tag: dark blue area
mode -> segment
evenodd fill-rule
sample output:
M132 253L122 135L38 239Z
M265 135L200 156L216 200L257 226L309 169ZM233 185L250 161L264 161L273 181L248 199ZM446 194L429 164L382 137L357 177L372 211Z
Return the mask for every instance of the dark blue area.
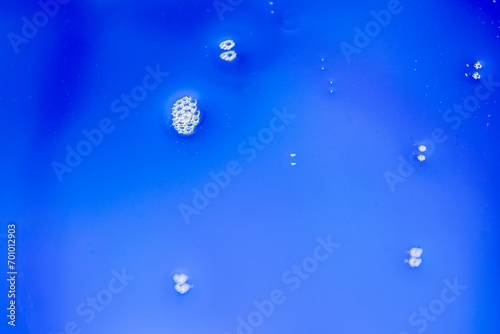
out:
M498 308L499 166L500 6L492 1L434 2L385 0L353 2L311 1L185 0L49 2L53 15L40 14L45 0L1 3L0 108L4 117L0 133L2 142L0 259L7 259L7 225L16 223L16 327L7 324L9 286L4 278L0 284L1 333L206 333L210 334L239 333L496 333ZM195 97L205 118L191 137L178 136L168 122L173 103L186 94ZM221 60L219 42L234 39L237 57L232 63ZM193 288L182 296L174 290L173 274L186 273ZM411 247L423 247L422 264L414 269L404 262ZM154 84L143 100L129 103L123 101L147 83ZM416 160L419 144L427 145L426 161ZM476 61L482 62L479 81L472 78ZM42 18L32 32L24 25ZM1 277L7 277L8 267L3 261ZM340 247L325 246L329 238Z

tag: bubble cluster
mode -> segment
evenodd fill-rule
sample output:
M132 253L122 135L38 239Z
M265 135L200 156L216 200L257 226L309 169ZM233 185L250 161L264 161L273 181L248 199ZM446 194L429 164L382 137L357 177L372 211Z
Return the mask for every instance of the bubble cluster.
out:
M422 264L422 259L420 258L423 252L424 251L420 248L415 247L411 249L409 249L411 250L406 252L410 254L410 259L405 259L405 263L407 263L413 268L420 266L421 262Z
M413 268L416 267L417 267L421 264L422 260L419 258L415 258L413 257L408 260L409 265Z
M190 135L194 133L195 127L199 124L200 120L200 112L197 108L197 100L193 98L188 96L184 96L184 97L176 101L172 109L172 124L175 129L179 134L186 135Z
M220 49L224 50L228 50L232 49L235 45L234 41L232 40L225 40L219 44Z
M237 55L235 51L231 49L235 46L235 42L232 40L225 40L219 44L219 48L226 51L220 54L220 58L226 61L233 61L236 57Z
M421 162L425 161L426 159L427 146L419 144L414 146L415 151L413 153L413 157L417 160Z
M173 279L176 284L175 283L174 289L181 294L185 294L191 287L192 289L192 285L187 284L186 281L190 278L185 274L175 274L173 277Z
M231 61L235 59L237 55L235 51L229 51L225 52L220 55L221 59L222 59L226 61Z
M423 252L423 249L415 247L411 249L410 249L409 253L411 257L417 257L417 258L421 256Z
M467 77L470 75L473 79L477 80L481 78L481 76L478 71L477 71L472 74L469 73L471 72L465 73L466 78ZM483 66L481 62L479 61L477 61L473 66L476 70L480 70ZM466 64L467 67L469 67L469 64Z

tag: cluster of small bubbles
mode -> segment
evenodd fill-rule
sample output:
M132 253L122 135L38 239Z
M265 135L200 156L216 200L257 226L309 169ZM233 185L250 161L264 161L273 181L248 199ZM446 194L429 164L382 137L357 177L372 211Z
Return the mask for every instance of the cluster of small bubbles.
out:
M226 61L233 61L236 57L237 56L236 52L231 50L232 51L229 51L225 52L220 55L221 59L225 60Z
M422 259L420 258L423 252L424 251L420 248L415 247L411 249L406 253L410 254L410 259L405 259L404 262L409 264L412 268L418 267L422 262Z
M417 267L421 264L422 260L419 258L415 258L413 257L408 260L407 261L407 262L412 268Z
M226 61L233 61L236 57L237 55L235 51L231 49L235 46L235 42L232 40L225 40L219 44L219 48L226 51L221 54L220 53L220 58Z
M185 274L174 274L173 279L176 284L175 283L174 289L181 294L185 294L188 290L194 286L191 285L186 283L186 281L190 278Z
M472 66L477 70L481 69L483 66L481 62L479 61L478 61ZM480 79L481 78L480 74L477 71L472 74L471 75L472 78L476 80ZM469 73L465 73L466 78L467 77L470 75L470 71ZM467 67L469 67L469 64L466 64Z
M235 45L234 41L232 40L225 40L219 44L220 49L224 50L228 50L232 49Z
M199 124L200 120L200 112L197 108L197 100L189 96L185 96L175 102L171 113L173 117L172 122L174 129L180 134L186 135L190 135L194 133L195 127Z
M423 153L427 151L427 147L424 145L419 145L415 148L417 148L418 153L413 153L413 155L417 160L421 162L425 161L426 157Z
M407 253L409 253L411 257L415 257L417 258L421 257L422 253L423 253L423 249L422 248L414 247Z

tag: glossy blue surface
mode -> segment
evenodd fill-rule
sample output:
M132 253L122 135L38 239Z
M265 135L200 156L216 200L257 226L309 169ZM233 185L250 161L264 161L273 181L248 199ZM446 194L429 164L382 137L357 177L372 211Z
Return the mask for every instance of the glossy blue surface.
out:
M219 0L71 1L46 7L53 15L39 14L43 7L35 1L4 2L1 10L0 95L2 153L0 256L1 277L7 277L7 225L16 223L16 327L8 325L9 285L1 279L1 333L176 333L180 334L367 333L496 333L498 312L499 170L500 7L492 1L433 2L413 1L255 1ZM205 118L192 137L178 137L166 121L174 101L185 95L194 96ZM231 64L220 59L219 42L234 39L237 58ZM174 291L173 274L186 272L193 287L184 296ZM423 247L422 264L414 269L404 262L411 247ZM417 144L427 145L426 160L420 163L415 156ZM476 61L482 62L479 81L472 78ZM147 93L138 101L126 96Z

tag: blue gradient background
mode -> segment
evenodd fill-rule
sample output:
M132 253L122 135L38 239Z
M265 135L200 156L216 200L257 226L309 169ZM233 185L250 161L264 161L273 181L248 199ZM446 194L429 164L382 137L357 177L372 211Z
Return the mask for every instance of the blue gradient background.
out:
M82 333L202 333L211 334L236 333L237 317L245 317L254 310L253 301L267 299L274 288L284 291L287 299L254 333L418 333L407 318L440 296L446 278L468 287L424 332L429 333L496 333L498 311L499 134L498 89L456 130L443 120L443 112L471 94L480 82L465 77L466 65L482 60L481 75L499 81L500 7L491 1L400 1L404 9L348 64L339 47L340 42L353 43L354 29L371 21L370 11L386 9L387 1L266 1L244 1L220 20L211 1L69 1L16 55L6 35L10 32L20 34L23 16L31 18L40 8L36 1L1 2L0 107L3 117L0 134L2 146L0 259L7 259L6 234L9 222L17 223L17 323L15 330L6 324L8 283L3 278L0 284L1 333L61 333L69 320L77 322ZM178 137L163 130L162 120L169 111L168 101L184 90L195 91L206 117L199 132L191 138ZM201 189L210 180L209 171L222 171L229 160L239 161L243 171L187 225L177 207L181 203L191 204L194 188ZM67 144L74 148L84 138L81 131L96 128L103 118L110 118L116 128L60 183L51 166L54 161L64 162ZM383 174L398 171L398 157L410 154L418 140L427 139L438 126L449 138L403 183L398 183L392 193ZM317 238L330 236L342 246L293 292L281 279L284 272L314 253ZM141 83L148 66L157 66L170 74L124 121L111 111L111 102ZM136 278L87 325L75 307L107 286L114 270L124 269ZM269 125L274 110L285 108L297 117L249 163L237 150L239 144ZM229 65L219 59L218 44L227 37L235 39L238 62ZM195 287L183 296L174 291L172 274L185 271ZM404 263L405 251L415 245L424 248L422 265L414 270Z

